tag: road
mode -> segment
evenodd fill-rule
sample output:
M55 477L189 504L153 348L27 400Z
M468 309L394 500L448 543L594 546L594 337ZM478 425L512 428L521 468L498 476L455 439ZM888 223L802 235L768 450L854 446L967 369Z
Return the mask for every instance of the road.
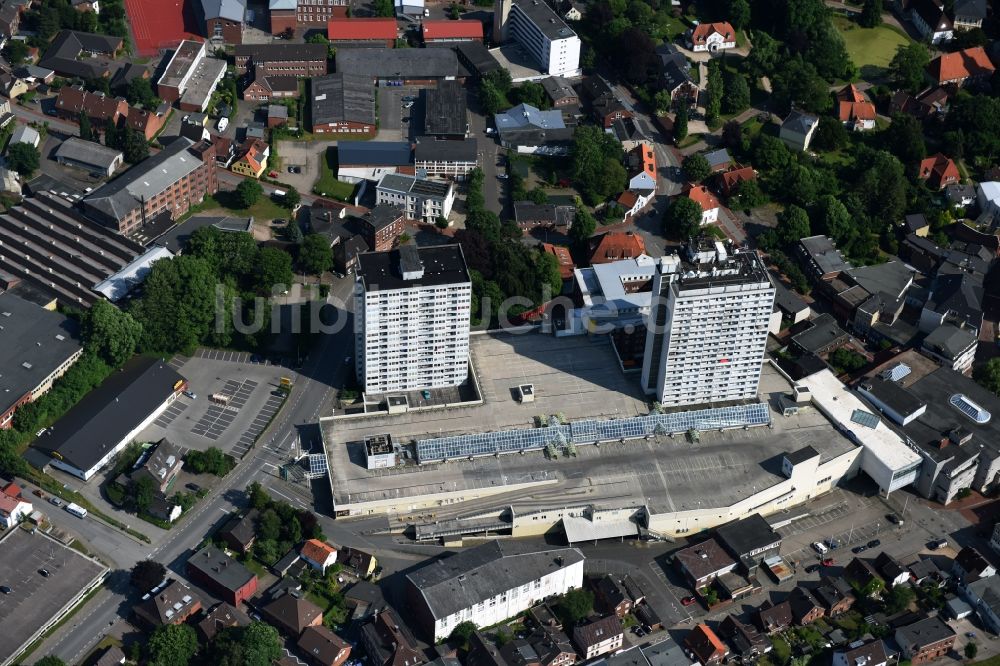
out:
M168 532L164 540L153 546L110 548L113 543L120 543L123 537L115 535L114 540L103 545L100 539L105 531L95 527L92 535L100 546L113 551L111 562L121 570L128 570L138 559L153 558L164 563L176 578L180 578L187 558L210 530L217 526L229 512L242 506L245 500L243 490L252 481L268 480L263 468L263 462L273 460L275 449L287 449L299 426L316 422L331 396L332 387L343 380L348 369L341 361L345 353L350 353L353 331L349 325L336 334L323 335L301 369L292 375L295 384L289 401L270 428L264 432L256 448L173 529ZM38 656L54 654L68 663L77 663L100 639L106 630L119 616L126 617L133 601L127 573L110 576L108 586L75 614L74 619L48 639L37 652ZM348 279L337 283L331 293L331 302L348 294L352 285ZM346 530L338 530L338 535L347 535ZM347 316L341 309L338 316Z

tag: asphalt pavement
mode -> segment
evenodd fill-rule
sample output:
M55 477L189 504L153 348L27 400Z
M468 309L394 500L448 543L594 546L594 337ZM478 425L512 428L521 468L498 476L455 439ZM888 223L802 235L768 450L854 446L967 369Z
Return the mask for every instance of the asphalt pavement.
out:
M111 562L124 571L141 559L148 558L163 562L171 571L171 577L183 579L184 563L203 538L223 521L231 511L241 507L245 501L243 490L251 481L267 479L264 462L271 459L275 448L287 450L299 426L315 422L332 396L332 386L342 379L347 367L338 361L351 350L352 332L345 328L341 333L323 336L299 372L292 373L294 384L291 397L274 423L264 433L256 448L228 475L158 544L135 547L130 544L121 549L116 548ZM100 639L111 624L119 617L126 617L135 598L125 576L112 577L107 587L75 614L71 620L45 642L35 654L40 655L54 654L68 663L77 663ZM337 285L333 295L350 290L350 281L343 281L344 285ZM99 545L103 532L95 526L93 537Z

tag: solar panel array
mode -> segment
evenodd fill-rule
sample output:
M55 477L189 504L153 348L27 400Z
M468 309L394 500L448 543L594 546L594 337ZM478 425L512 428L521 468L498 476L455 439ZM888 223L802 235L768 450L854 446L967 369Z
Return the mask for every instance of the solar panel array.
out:
M875 429L878 425L880 421L879 417L875 415L860 409L855 409L851 416L851 421L872 429Z
M771 422L767 404L753 404L607 420L583 420L564 425L453 436L420 440L416 444L417 459L420 464L463 458L541 450L550 444L561 446L571 443L578 445L607 441L634 439L655 435L682 433L692 430L708 430L727 429L766 425Z
M308 460L309 469L306 475L307 478L318 478L324 476L328 473L328 468L326 455L322 452L317 454L310 454L307 456Z

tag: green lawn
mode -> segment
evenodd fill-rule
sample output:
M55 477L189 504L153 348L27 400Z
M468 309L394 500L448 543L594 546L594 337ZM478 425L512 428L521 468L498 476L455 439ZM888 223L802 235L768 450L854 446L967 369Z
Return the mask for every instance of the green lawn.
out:
M832 19L835 26L840 32L844 39L847 50L853 62L859 69L866 66L885 68L894 56L898 47L909 43L910 39L891 26L883 25L869 29L859 27L856 23L844 17L835 15Z
M232 193L225 191L220 191L213 197L206 197L205 201L198 209L206 210L218 207L223 208L237 216L244 217L252 216L257 220L266 220L287 218L290 210L278 204L268 196L261 196L257 202L249 208L240 208L234 203Z
M350 198L354 191L354 185L337 180L335 172L335 152L333 148L327 148L325 158L320 160L321 173L313 188L314 193L334 198L342 201L346 201Z

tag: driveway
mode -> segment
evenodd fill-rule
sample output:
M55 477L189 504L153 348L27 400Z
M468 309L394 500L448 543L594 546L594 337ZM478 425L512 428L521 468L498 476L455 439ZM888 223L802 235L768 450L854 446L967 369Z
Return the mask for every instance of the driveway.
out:
M281 159L282 165L282 170L278 177L281 182L295 187L300 193L312 192L313 187L320 175L320 160L324 159L327 149L336 146L336 141L312 141L308 142L285 140L280 140L277 145L277 152ZM301 173L290 173L287 168L294 165L301 169Z

